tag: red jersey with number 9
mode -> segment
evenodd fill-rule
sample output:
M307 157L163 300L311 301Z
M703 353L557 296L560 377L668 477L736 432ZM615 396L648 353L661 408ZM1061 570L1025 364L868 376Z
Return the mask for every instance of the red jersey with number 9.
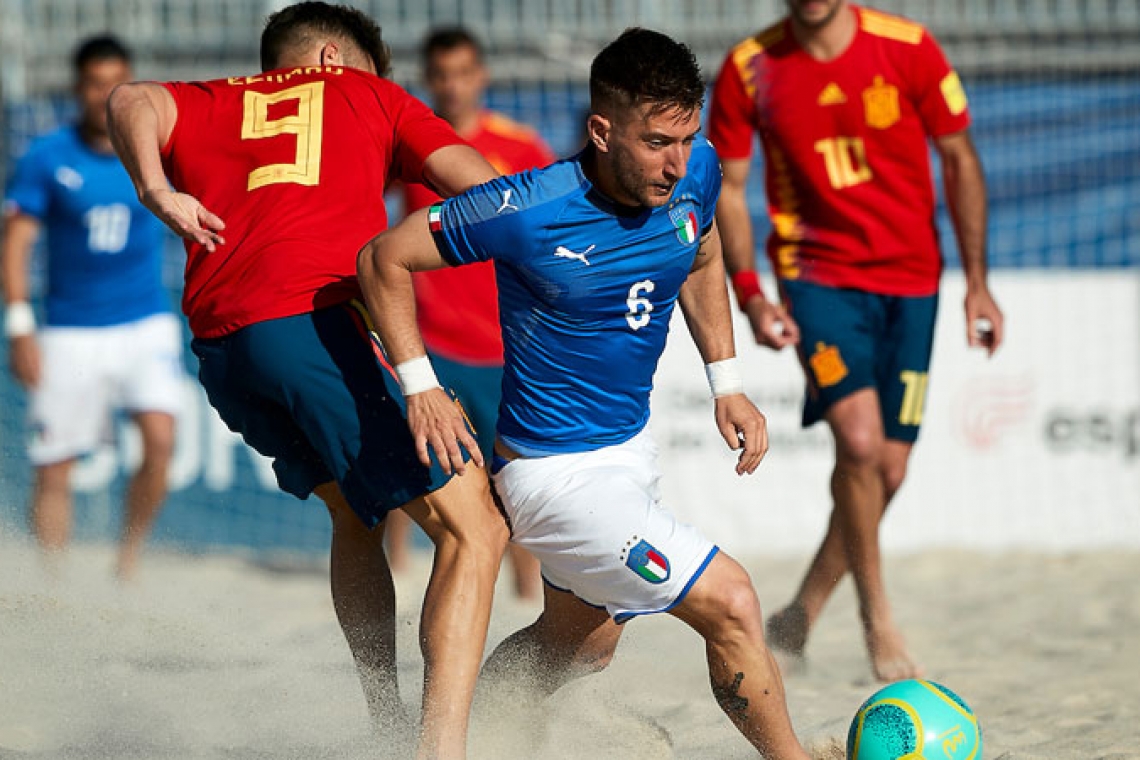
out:
M346 67L314 66L206 82L166 84L178 107L177 123L162 153L165 171L176 189L193 195L226 223L225 244L212 253L188 241L183 307L195 337L208 338L225 335L252 323L305 313L360 296L355 272L358 249L388 225L382 194L389 179L423 183L423 162L435 149L462 142L448 124L393 82Z
M766 248L778 277L890 295L923 296L936 293L942 264L935 221L935 199L927 139L966 130L970 121L961 83L934 39L920 24L896 16L853 6L859 26L850 47L832 61L816 61L799 46L788 19L737 45L729 54L715 83L708 127L709 137L723 159L749 158L754 132L759 134L764 152L768 209L773 229Z

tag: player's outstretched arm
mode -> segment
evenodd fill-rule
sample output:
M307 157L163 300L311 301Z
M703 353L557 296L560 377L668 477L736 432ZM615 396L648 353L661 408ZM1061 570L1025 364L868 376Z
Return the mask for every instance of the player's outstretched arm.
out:
M746 159L726 159L722 161L722 190L717 206L716 219L721 231L725 265L734 285L739 306L748 317L756 342L776 350L799 342L799 328L781 304L770 301L763 294L755 268L755 244L752 224L746 197L746 186L751 160Z
M744 394L742 378L736 366L733 327L718 229L715 223L703 240L692 270L680 291L679 302L689 330L705 364L715 402L716 424L730 449L741 451L736 468L738 474L749 474L755 471L766 452L768 444L765 418Z
M161 164L161 149L169 139L177 119L177 107L173 97L162 85L148 82L121 84L112 92L107 106L110 137L117 153L128 173L142 203L176 234L199 244L211 252L225 240L219 235L225 224L192 196L172 190Z
M1004 332L1003 314L989 291L987 277L986 233L987 229L987 194L982 166L969 132L965 130L937 138L935 142L943 168L945 194L955 232L967 285L965 305L968 345L985 347L991 356L1002 343Z
M412 272L441 268L447 265L435 246L428 224L428 209L424 208L410 215L395 227L375 237L360 250L357 260L358 277L366 303L388 358L394 367L407 402L409 428L414 438L421 462L430 467L430 454L434 453L445 472L463 474L466 468L461 448L466 450L478 466L483 466L483 460L478 446L468 427L461 407L441 388L431 367L416 320Z
M468 145L450 145L439 149L430 154L424 162L423 168L424 180L441 196L447 198L463 192L472 187L500 176L499 172L479 153Z

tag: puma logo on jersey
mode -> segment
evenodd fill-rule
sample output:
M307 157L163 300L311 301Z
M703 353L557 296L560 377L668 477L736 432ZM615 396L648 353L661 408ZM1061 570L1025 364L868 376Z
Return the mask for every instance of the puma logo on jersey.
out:
M516 205L511 203L511 197L513 193L513 189L508 189L503 192L501 205L497 209L496 214L500 214L509 209L517 212L520 208Z
M560 257L574 259L580 261L588 266L590 265L587 255L597 246L592 244L584 252L575 252L563 246L559 245L554 253L555 257Z

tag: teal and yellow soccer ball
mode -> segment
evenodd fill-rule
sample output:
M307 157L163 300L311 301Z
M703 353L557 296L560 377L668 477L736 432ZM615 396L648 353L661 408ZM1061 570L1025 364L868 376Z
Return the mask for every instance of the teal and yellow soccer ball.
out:
M948 688L930 681L912 679L893 683L876 692L858 710L849 729L847 744L847 760L982 760L982 736L976 717L966 702Z

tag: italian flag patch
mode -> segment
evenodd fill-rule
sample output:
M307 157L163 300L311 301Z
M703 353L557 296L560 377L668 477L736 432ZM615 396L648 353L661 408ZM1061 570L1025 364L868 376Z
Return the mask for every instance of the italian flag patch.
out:
M657 584L665 582L670 577L670 565L668 559L654 547L646 541L642 539L630 550L625 565L649 583Z
M429 228L431 232L439 232L442 227L442 203L431 205L428 214Z
M685 202L669 210L669 216L674 226L677 237L683 245L690 245L697 242L699 227L698 220L692 203Z

